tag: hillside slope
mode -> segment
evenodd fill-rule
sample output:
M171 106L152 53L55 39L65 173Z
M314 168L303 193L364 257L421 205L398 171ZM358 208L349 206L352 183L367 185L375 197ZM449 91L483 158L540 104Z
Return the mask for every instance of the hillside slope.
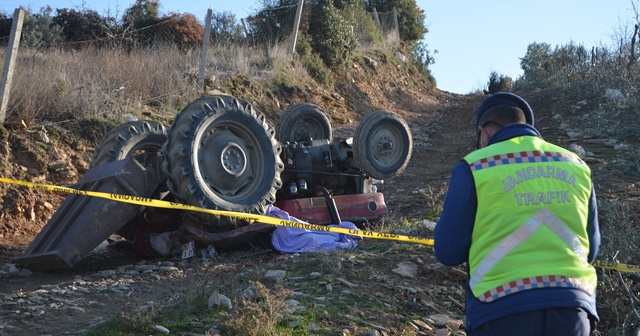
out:
M223 293L234 298L253 281L260 281L268 269L286 270L286 280L282 285L299 304L315 315L313 335L355 334L426 335L464 334L458 321L464 318L464 273L461 269L444 267L436 262L431 247L365 239L356 249L337 253L296 255L261 254L240 258L231 253L209 261L198 259L188 262L158 259L145 259L129 255L95 254L70 271L47 274L18 272L5 264L0 287L0 335L81 334L88 327L118 316L149 323L163 304L187 299L195 294ZM272 92L264 88L241 84L231 85L231 93L257 107L275 124L280 113L294 103L310 102L321 106L330 115L334 129L343 136L349 136L361 118L374 110L384 109L400 114L407 120L413 134L414 148L410 164L402 174L380 186L391 213L378 229L431 238L431 232L422 225L424 219L433 219L439 212L451 169L458 160L476 146L473 125L474 110L484 97L480 95L457 95L439 91L396 57L375 53L354 61L351 72L338 78L333 93L318 88L313 92L302 89ZM40 141L38 129L12 129L1 133L2 176L64 186L74 182L86 171L92 148L108 130L103 125L87 125L87 131L95 135L96 143L80 145L61 127L45 126L51 140L49 145ZM0 265L8 263L11 257L20 254L55 211L65 196L0 184L3 205L0 215ZM550 91L524 95L533 106L540 129L547 138L567 146L576 141L569 138L554 115L564 112L555 105ZM634 181L623 176L614 178L607 174L607 179L596 182L604 197L626 194ZM192 332L204 334L224 323L213 317L205 320L191 320ZM604 144L595 142L587 150L599 152ZM606 160L593 160L594 169L602 166ZM436 323L437 316L445 321Z

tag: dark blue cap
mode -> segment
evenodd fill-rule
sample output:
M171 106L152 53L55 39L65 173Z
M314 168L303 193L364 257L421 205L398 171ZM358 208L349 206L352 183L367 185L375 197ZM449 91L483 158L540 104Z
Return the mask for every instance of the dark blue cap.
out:
M487 97L480 106L476 109L476 128L480 120L486 111L490 108L494 106L501 105L510 105L518 108L522 110L525 115L526 123L534 127L534 117L532 109L529 105L524 99L519 96L512 93L506 92L498 92Z

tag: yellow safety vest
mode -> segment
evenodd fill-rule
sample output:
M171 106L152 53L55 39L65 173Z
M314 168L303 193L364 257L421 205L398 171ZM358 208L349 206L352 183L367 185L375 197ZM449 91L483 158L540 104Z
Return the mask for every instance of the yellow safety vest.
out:
M586 231L589 199L592 187L590 169L580 158L571 152L534 136L521 136L497 143L471 153L464 158L471 169L476 189L478 203L469 255L470 286L473 293L481 302L490 302L510 294L529 289L559 287L580 289L592 295L597 284L595 269L588 263L589 239Z

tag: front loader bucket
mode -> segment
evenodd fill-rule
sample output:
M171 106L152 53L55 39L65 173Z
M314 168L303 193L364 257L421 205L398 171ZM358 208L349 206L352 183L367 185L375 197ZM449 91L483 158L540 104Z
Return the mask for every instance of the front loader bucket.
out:
M18 265L36 271L47 271L71 268L80 261L83 257L136 216L141 210L141 206L100 198L70 194L65 199L54 215L27 248L22 255L14 258L13 262ZM159 186L160 182L155 178L152 173L133 158L129 158L107 163L88 170L75 187L81 190L146 197L151 197Z

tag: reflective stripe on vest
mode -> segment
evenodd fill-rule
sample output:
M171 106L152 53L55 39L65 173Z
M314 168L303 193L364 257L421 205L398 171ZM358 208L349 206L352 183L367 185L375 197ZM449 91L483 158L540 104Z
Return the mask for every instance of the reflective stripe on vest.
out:
M509 294L528 289L553 287L576 288L593 295L597 281L595 270L587 263L589 244L586 228L591 181L589 168L580 158L567 150L536 137L522 136L500 142L469 154L465 157L473 176L478 202L469 260L470 273L469 284L474 295L482 302L489 302Z
M521 279L507 283L492 289L482 294L476 298L483 302L488 303L507 295L530 289L543 288L572 288L579 289L591 295L595 294L595 287L587 282L579 279L556 275L550 275L546 276L539 276Z
M581 159L557 152L529 151L524 152L510 153L496 155L478 160L469 164L471 171L475 171L504 164L527 163L550 162L570 162L582 164L586 164Z

